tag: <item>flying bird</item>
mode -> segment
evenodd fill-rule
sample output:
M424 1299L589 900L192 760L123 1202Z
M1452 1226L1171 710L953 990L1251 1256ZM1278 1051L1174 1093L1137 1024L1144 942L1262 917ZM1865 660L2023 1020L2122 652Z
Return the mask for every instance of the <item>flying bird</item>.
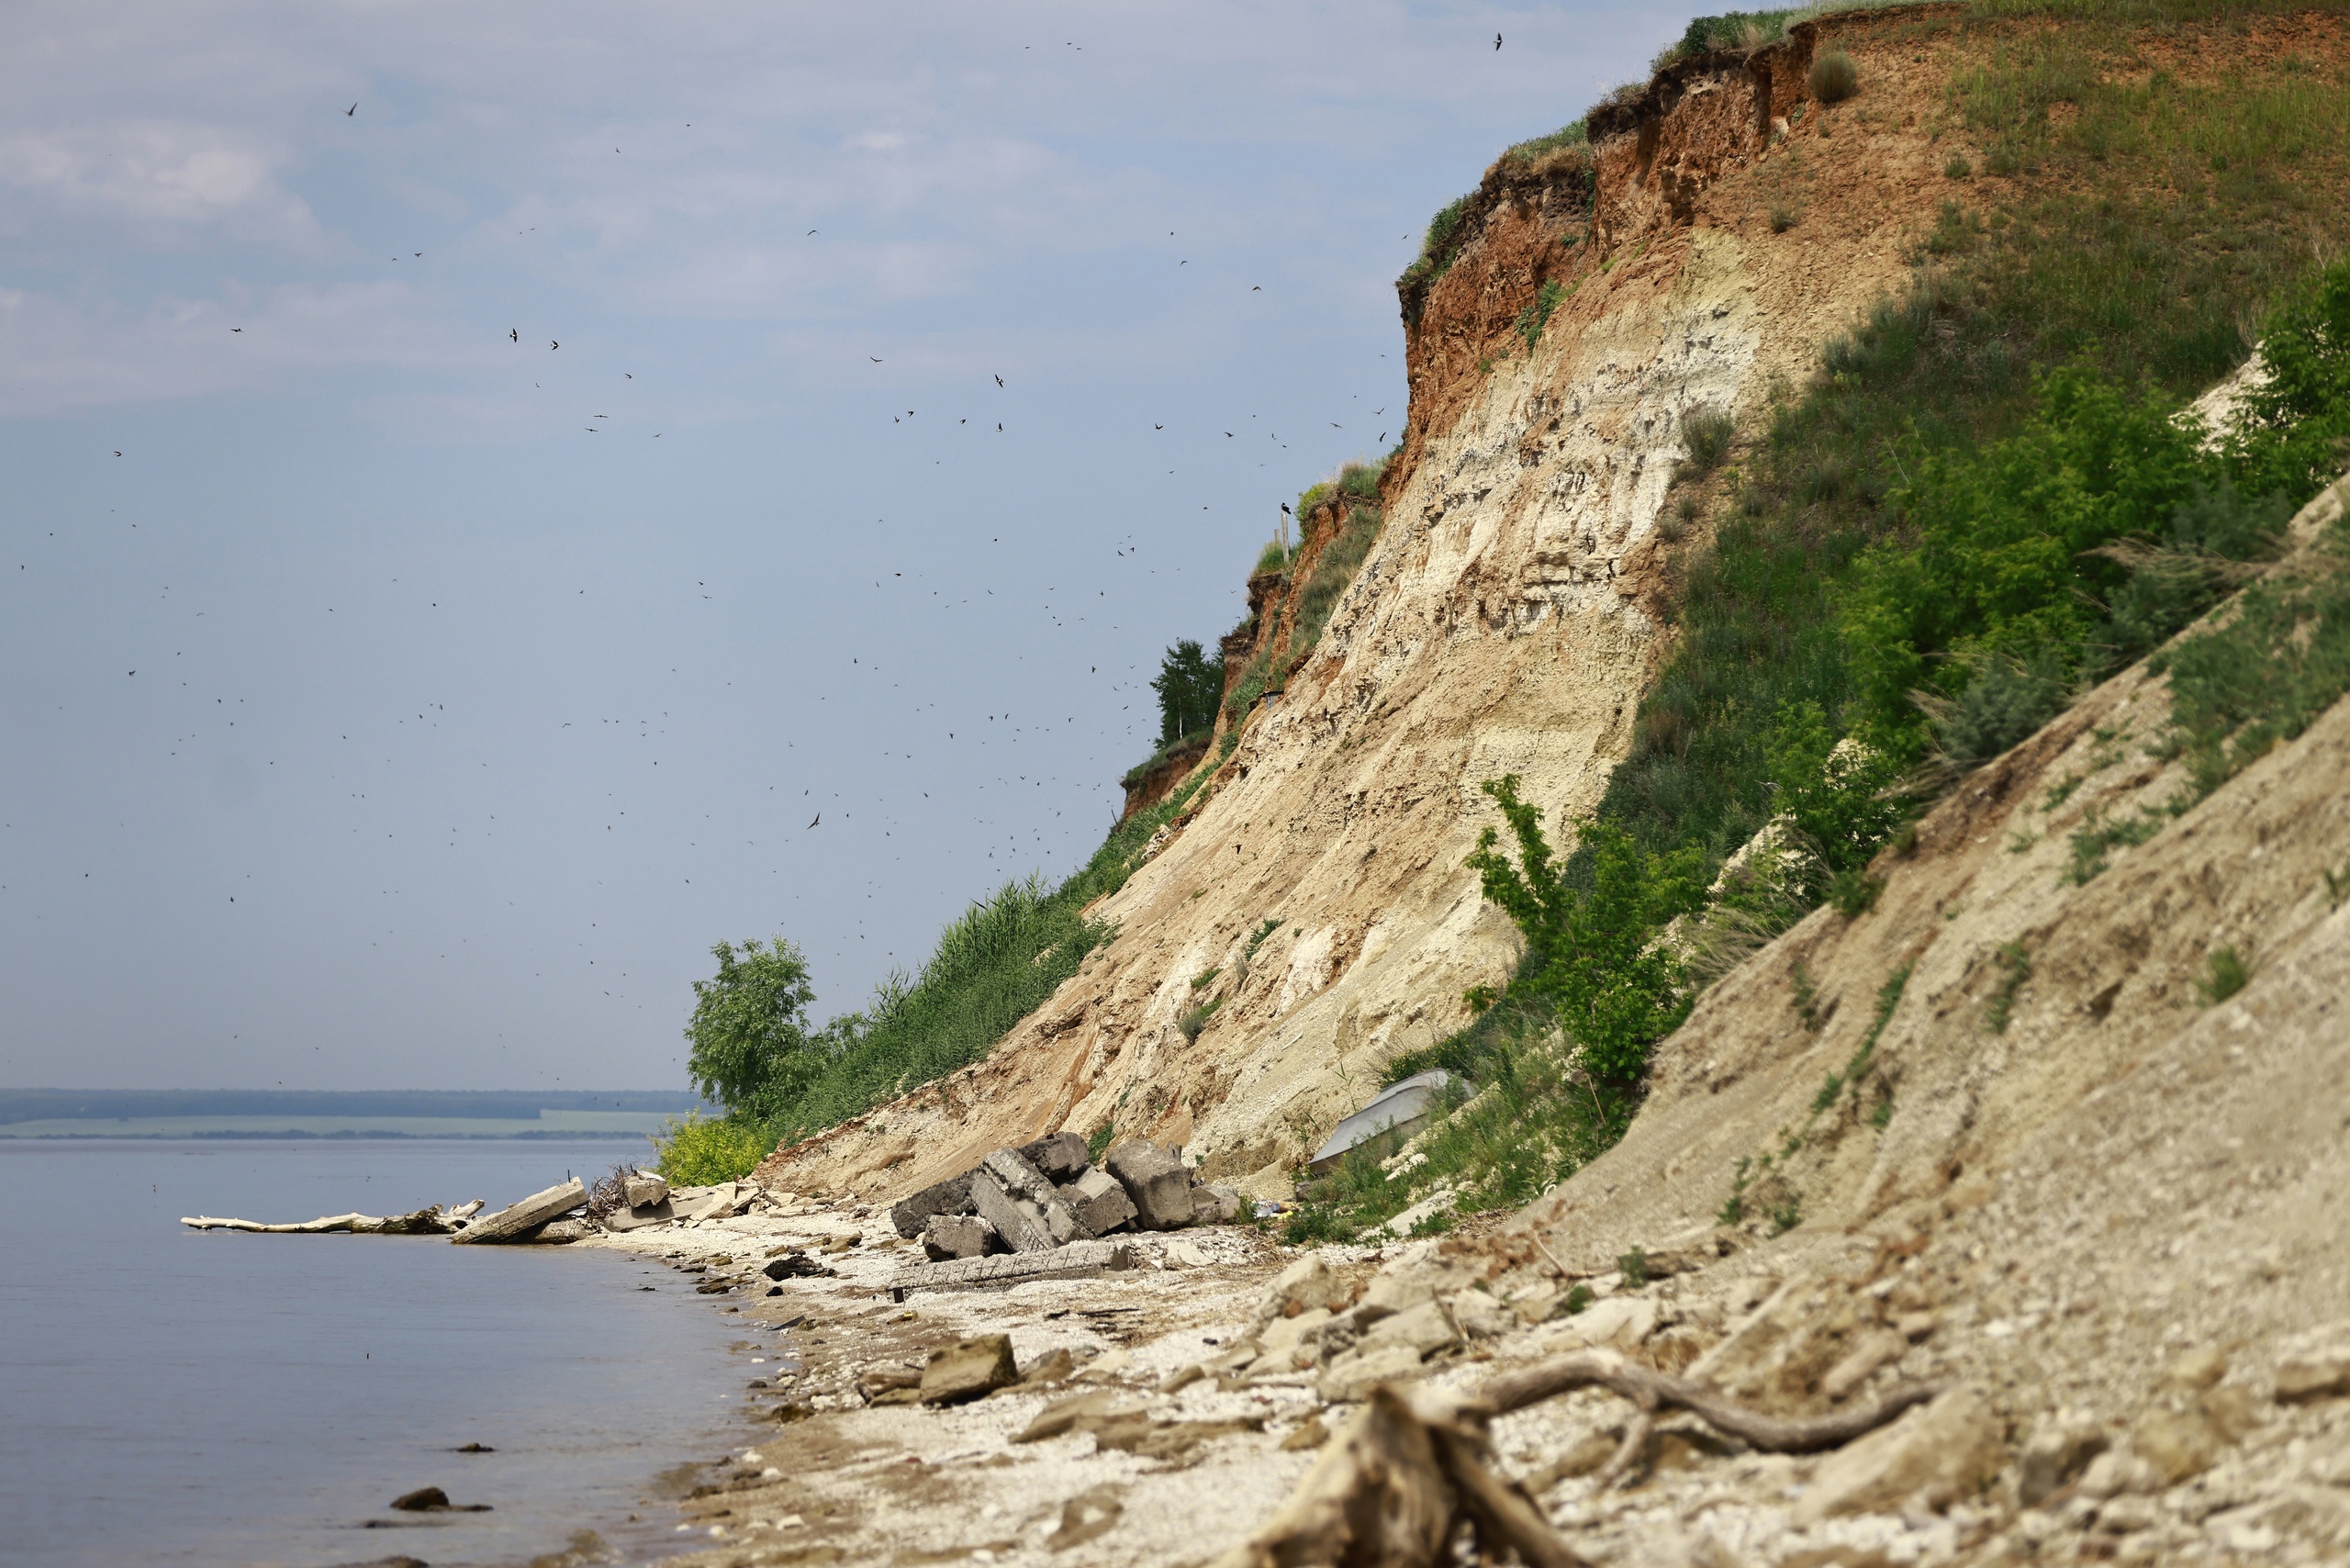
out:
M878 364L885 362L881 358L874 356L868 356L872 363Z
M559 350L559 342L551 340L551 351Z
M1252 292L1261 291L1261 286L1252 286Z
M1002 377L999 374L993 378L1000 388L1004 386L1004 382Z
M1494 48L1498 51L1502 48L1503 42L1503 37L1501 33L1497 32L1495 36Z
M233 328L229 330L234 333L241 333L242 330L241 328Z
M821 809L808 826L811 829L821 822Z
M346 110L346 118L355 117L356 102Z
M118 450L113 453L117 457L120 457L124 455L123 452Z
M515 342L519 343L519 329L509 329L509 339Z

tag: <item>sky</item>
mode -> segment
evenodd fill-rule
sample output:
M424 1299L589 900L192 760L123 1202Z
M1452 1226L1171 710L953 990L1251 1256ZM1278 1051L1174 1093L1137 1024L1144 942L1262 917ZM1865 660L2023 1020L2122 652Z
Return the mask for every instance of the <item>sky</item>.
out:
M784 935L808 954L822 1014L858 1007L892 968L917 969L943 924L1011 879L1067 876L1100 844L1158 727L1148 679L1169 642L1228 631L1281 499L1398 438L1405 398L1394 280L1432 215L1509 143L1557 129L1680 34L1688 12L1653 5L790 4L26 4L0 72L0 1084L92 1087L683 1087L684 1025L714 942Z

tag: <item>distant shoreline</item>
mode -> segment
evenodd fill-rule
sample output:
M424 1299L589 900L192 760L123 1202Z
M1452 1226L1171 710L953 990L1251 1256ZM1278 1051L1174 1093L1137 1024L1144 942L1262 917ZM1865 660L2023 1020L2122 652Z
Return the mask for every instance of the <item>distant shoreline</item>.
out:
M552 1128L501 1132L412 1132L381 1129L346 1129L320 1132L303 1130L135 1130L17 1132L0 1125L0 1142L31 1143L66 1141L376 1141L405 1140L530 1141L640 1139L650 1136L644 1131L620 1129Z

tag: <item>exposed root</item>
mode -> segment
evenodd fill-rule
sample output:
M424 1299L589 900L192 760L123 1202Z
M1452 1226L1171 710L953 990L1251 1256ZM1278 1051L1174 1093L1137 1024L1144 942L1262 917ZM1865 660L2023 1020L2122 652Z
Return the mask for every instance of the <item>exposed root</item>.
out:
M1767 1451L1807 1453L1835 1448L1889 1422L1913 1406L1928 1402L1942 1391L1940 1384L1919 1384L1902 1389L1874 1406L1812 1418L1777 1417L1740 1406L1701 1384L1662 1374L1605 1352L1585 1352L1565 1355L1495 1380L1484 1387L1476 1403L1489 1415L1505 1414L1584 1386L1605 1386L1631 1400L1648 1416L1662 1406L1687 1410L1726 1434Z
M1464 1524L1474 1533L1483 1561L1511 1552L1532 1568L1591 1568L1557 1532L1525 1489L1489 1469L1487 1423L1494 1417L1583 1386L1606 1386L1639 1407L1616 1454L1598 1477L1606 1486L1628 1475L1645 1449L1660 1408L1680 1408L1760 1450L1808 1453L1841 1445L1938 1394L1936 1386L1909 1387L1865 1410L1814 1418L1783 1418L1745 1408L1698 1384L1655 1372L1602 1351L1566 1355L1496 1380L1466 1402L1377 1385L1340 1437L1329 1443L1283 1507L1251 1539L1219 1560L1215 1568L1430 1568L1452 1561L1448 1545Z

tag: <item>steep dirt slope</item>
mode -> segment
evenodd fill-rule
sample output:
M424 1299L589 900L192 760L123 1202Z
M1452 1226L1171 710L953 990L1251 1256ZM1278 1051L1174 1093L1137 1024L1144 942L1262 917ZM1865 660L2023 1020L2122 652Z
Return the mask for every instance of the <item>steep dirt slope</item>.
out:
M1553 818L1591 809L1630 740L1630 720L1658 654L1664 565L1660 531L1687 413L1707 404L1754 413L1776 378L1807 375L1829 337L1900 277L1942 193L1924 126L1950 73L1949 46L1915 13L1821 23L1860 62L1867 91L1784 130L1816 38L1807 27L1782 48L1674 69L1643 101L1602 122L1595 181L1572 161L1497 163L1473 200L1460 255L1426 293L1408 332L1412 404L1404 450L1384 481L1385 527L1310 661L1250 721L1210 791L1143 869L1095 911L1122 933L984 1063L776 1157L761 1176L790 1190L902 1191L1045 1129L1102 1126L1188 1145L1212 1175L1241 1177L1261 1195L1285 1189L1284 1169L1373 1090L1382 1063L1460 1025L1462 990L1505 975L1516 944L1460 864L1490 813L1477 785L1512 771ZM1544 281L1570 288L1531 352L1515 325ZM1177 1022L1207 1001L1219 1005L1195 1040ZM1269 919L1281 922L1247 960L1250 940ZM1782 232L1773 209L1802 215Z

